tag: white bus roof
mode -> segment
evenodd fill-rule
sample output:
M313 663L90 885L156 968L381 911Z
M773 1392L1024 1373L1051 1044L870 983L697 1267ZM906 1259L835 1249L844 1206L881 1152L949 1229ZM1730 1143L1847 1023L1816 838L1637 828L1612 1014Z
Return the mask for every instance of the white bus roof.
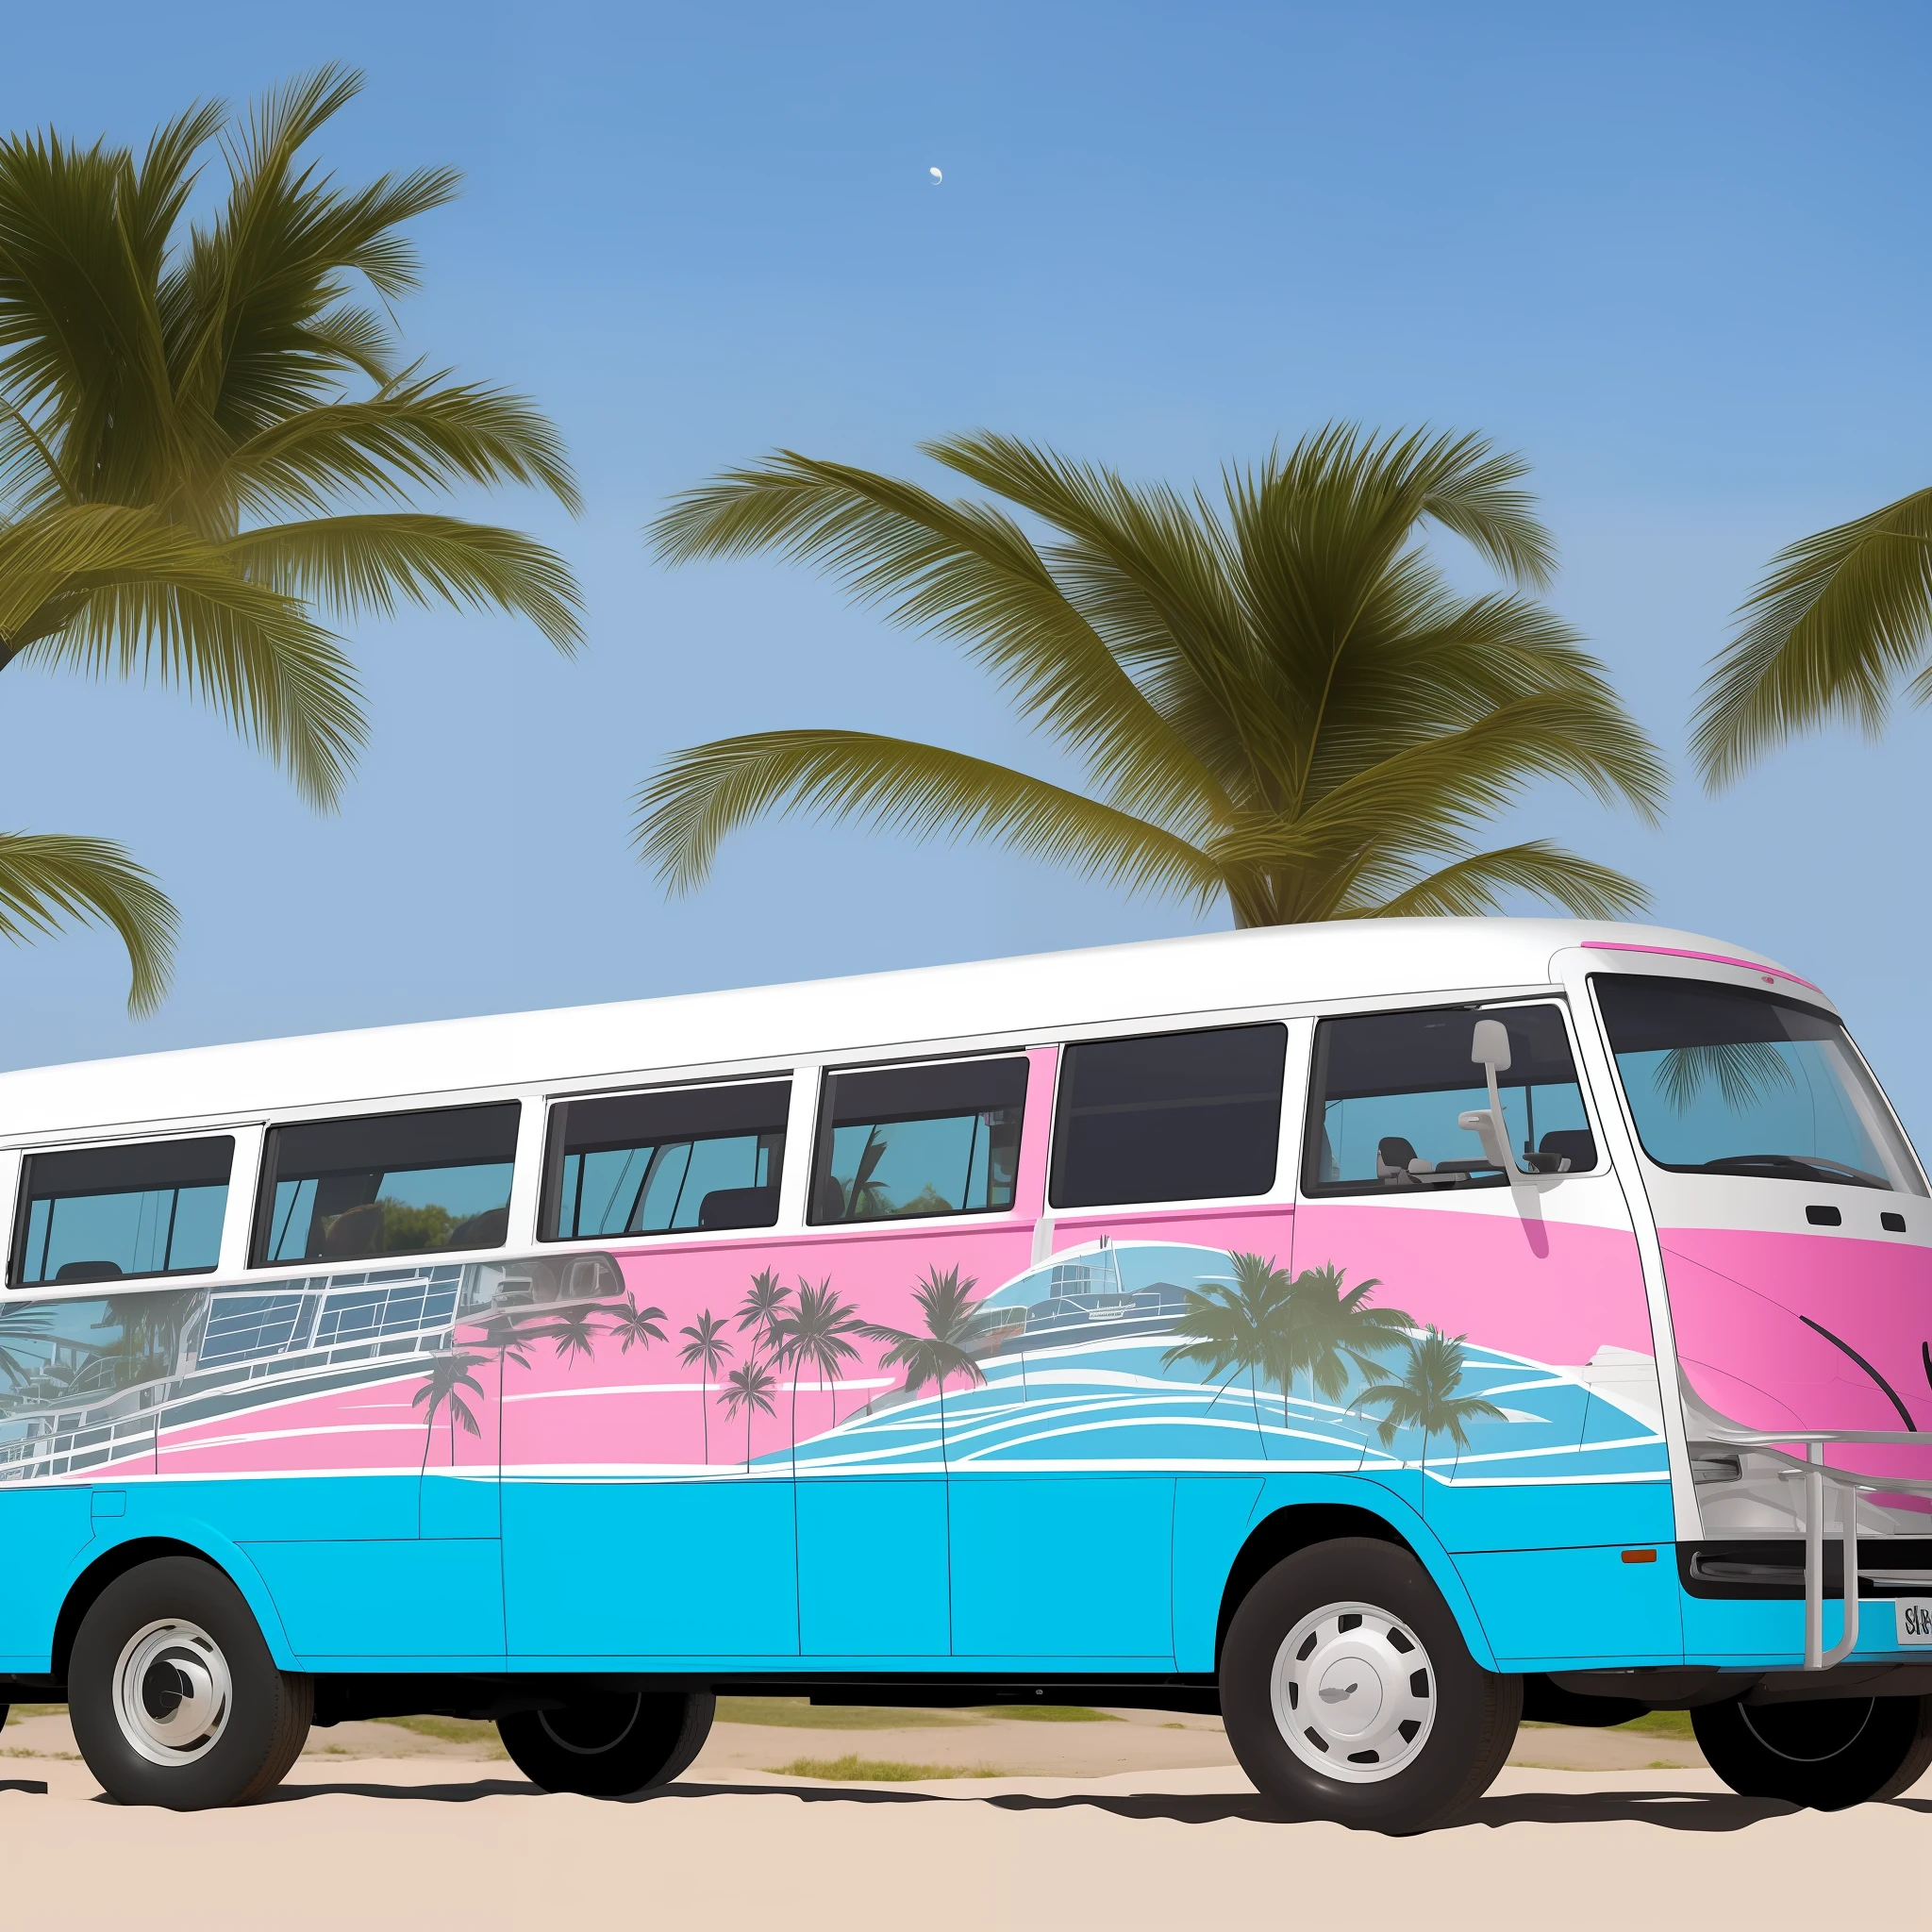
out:
M1064 1034L1324 1001L1395 1000L1550 984L1553 955L1590 942L1771 968L1775 963L1725 942L1663 928L1576 920L1422 918L1272 927L766 987L293 1037L36 1068L0 1074L0 1141L181 1121L228 1119L520 1087L559 1089L732 1066L855 1056L1019 1035L1042 1043ZM1807 984L1779 971L1784 990L1807 996Z

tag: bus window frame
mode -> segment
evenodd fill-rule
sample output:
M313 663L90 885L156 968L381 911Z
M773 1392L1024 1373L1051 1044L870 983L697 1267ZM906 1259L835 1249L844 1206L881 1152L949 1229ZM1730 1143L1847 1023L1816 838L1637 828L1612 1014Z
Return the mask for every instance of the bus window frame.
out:
M5 1293L41 1297L65 1296L90 1289L101 1292L104 1283L25 1283L18 1278L25 1259L27 1200L25 1191L25 1167L32 1158L60 1154L100 1152L191 1141L227 1139L231 1141L230 1168L216 1261L209 1268L125 1274L112 1279L138 1287L220 1278L228 1273L238 1208L245 1198L251 1210L254 1177L248 1162L258 1154L254 1124L222 1124L130 1134L108 1133L80 1141L66 1139L19 1144L4 1151L5 1170L0 1174L0 1224L8 1228L5 1273L0 1284Z
M707 1078L582 1090L528 1096L529 1104L541 1109L542 1124L531 1240L542 1248L605 1247L633 1241L696 1240L709 1241L738 1238L772 1238L784 1229L794 1162L792 1144L801 1084L809 1087L820 1070L808 1064ZM770 1224L742 1228L670 1228L602 1235L544 1235L541 1230L560 1221L560 1193L565 1155L556 1122L557 1111L576 1104L647 1095L669 1098L681 1093L783 1084L789 1087L775 1217Z
M1323 1010L1309 1015L1301 1132L1294 1176L1295 1199L1306 1205L1363 1200L1398 1204L1425 1199L1450 1200L1527 1185L1541 1190L1566 1180L1613 1175L1617 1166L1603 1129L1604 1102L1592 1090L1592 1072L1579 1048L1581 1038L1568 991L1559 989L1460 1002L1436 997L1407 1005ZM1315 1192L1307 1183L1307 1161L1321 1133L1323 1098L1316 1090L1319 1026L1325 1021L1374 1019L1407 1013L1466 1011L1472 1020L1534 1006L1556 1006L1564 1028L1576 1085L1597 1155L1591 1169L1515 1176L1499 1173L1458 1187L1400 1189L1371 1182L1329 1184ZM1591 1017L1601 1026L1593 1003ZM1621 1088L1613 1097L1622 1108ZM1472 1090L1481 1082L1472 1078Z
M797 1232L817 1238L842 1231L853 1234L906 1226L920 1227L999 1217L1019 1218L1025 1214L1024 1179L1027 1157L1026 1116L1032 1104L1036 1073L1032 1048L1023 1042L972 1051L955 1051L873 1060L824 1062L815 1067L809 1160L805 1167ZM1018 1060L1024 1070L1019 1135L1015 1148L1012 1201L1006 1206L951 1209L937 1213L875 1216L854 1220L819 1221L813 1217L813 1203L822 1149L830 1173L833 1082L839 1076L857 1074L876 1074L982 1062L999 1059ZM1058 1048L1058 1059L1064 1060L1064 1046ZM1057 1062L1054 1084L1058 1089L1058 1066ZM1051 1121L1046 1133L1051 1145Z

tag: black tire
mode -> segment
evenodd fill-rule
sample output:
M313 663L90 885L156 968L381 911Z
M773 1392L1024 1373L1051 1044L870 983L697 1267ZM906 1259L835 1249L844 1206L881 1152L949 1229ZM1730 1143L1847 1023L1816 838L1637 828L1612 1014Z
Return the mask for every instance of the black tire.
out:
M1398 1545L1351 1537L1315 1545L1281 1561L1255 1585L1235 1613L1224 1643L1220 1671L1221 1704L1229 1742L1257 1790L1290 1813L1399 1835L1424 1831L1454 1818L1488 1790L1513 1746L1523 1698L1522 1678L1485 1672L1472 1658L1449 1608L1416 1557ZM1293 1719L1294 1742L1277 1710Z
M1932 1767L1932 1697L1818 1700L1759 1706L1732 1701L1691 1710L1693 1733L1712 1770L1736 1792L1827 1811L1902 1794Z
M69 1709L75 1736L88 1769L116 1801L188 1811L245 1803L275 1788L298 1757L308 1732L313 1707L312 1679L277 1669L247 1604L229 1578L211 1564L190 1557L167 1557L142 1565L110 1583L84 1615L75 1638L68 1672Z
M638 1796L671 1783L691 1763L707 1740L715 1711L715 1696L708 1692L628 1692L588 1696L561 1707L515 1714L498 1720L499 1734L512 1760L530 1781L547 1791L610 1799Z

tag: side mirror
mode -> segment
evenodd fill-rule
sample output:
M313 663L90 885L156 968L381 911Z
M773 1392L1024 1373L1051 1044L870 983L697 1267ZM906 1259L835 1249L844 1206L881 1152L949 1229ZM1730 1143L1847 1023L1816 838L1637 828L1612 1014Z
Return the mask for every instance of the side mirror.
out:
M1528 1176L1509 1148L1497 1075L1510 1067L1512 1058L1507 1026L1502 1021L1491 1018L1475 1021L1472 1040L1472 1062L1485 1070L1490 1102L1489 1109L1462 1112L1457 1123L1464 1130L1477 1133L1489 1159L1513 1180Z
M1493 1019L1482 1019L1474 1024L1472 1046L1472 1062L1496 1073L1509 1070L1512 1058L1507 1031L1503 1022Z

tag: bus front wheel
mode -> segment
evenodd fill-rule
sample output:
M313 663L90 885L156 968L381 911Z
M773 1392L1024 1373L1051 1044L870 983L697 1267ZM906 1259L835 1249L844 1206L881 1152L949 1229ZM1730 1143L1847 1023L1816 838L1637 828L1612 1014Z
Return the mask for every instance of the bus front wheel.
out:
M1810 1700L1757 1707L1735 1701L1698 1707L1690 1713L1695 1737L1712 1770L1736 1792L1827 1811L1896 1796L1909 1789L1932 1765L1932 1697Z
M1451 1819L1489 1789L1514 1741L1522 1703L1522 1679L1485 1672L1471 1657L1453 1616L1418 1559L1399 1545L1352 1537L1311 1546L1275 1564L1251 1590L1235 1613L1224 1643L1220 1673L1221 1702L1227 1736L1241 1766L1261 1794L1292 1814L1398 1834L1421 1832Z
M671 1783L695 1759L710 1730L716 1701L710 1692L631 1692L585 1696L565 1706L501 1717L497 1724L505 1749L523 1774L543 1790L602 1798L636 1797Z
M173 1555L142 1564L109 1583L84 1615L75 1640L68 1674L71 1722L83 1759L109 1796L125 1804L152 1805L185 1811L245 1803L276 1787L295 1761L308 1734L312 1711L312 1679L278 1670L242 1593L223 1572L197 1558Z

